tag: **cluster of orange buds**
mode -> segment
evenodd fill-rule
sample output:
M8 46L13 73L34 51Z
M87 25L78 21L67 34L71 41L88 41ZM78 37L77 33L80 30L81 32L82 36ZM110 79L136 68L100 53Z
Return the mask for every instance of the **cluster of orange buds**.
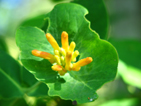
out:
M68 33L64 31L63 31L61 35L61 39L62 47L59 47L58 43L57 42L51 34L49 33L46 34L46 37L49 42L54 49L54 54L52 54L45 52L37 50L32 50L32 54L35 56L40 57L46 59L50 61L51 64L52 62L52 70L57 71L58 71L59 74L63 76L66 72L67 74L67 70L69 71L73 70L74 71L79 71L81 67L86 65L92 62L92 58L90 57L85 58L80 60L77 62L76 63L76 58L79 54L79 51L77 50L74 51L76 45L75 42L72 41L69 46L68 35Z

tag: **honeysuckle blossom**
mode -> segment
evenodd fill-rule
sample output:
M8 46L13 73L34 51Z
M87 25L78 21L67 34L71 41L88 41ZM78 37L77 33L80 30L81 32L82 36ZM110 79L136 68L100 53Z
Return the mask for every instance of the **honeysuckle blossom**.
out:
M53 69L51 70L58 71L59 74L63 76L63 74L64 76L66 72L67 74L67 71L78 71L82 68L81 67L86 65L92 62L94 60L90 57L88 57L80 60L76 62L76 58L79 54L79 51L78 50L74 50L76 46L75 42L73 41L72 41L69 46L68 35L68 33L64 31L63 31L61 35L61 39L62 47L59 47L58 43L57 42L51 34L49 33L46 34L46 37L49 42L54 49L54 54L52 54L42 51L36 50L32 50L32 54L35 56L40 57L46 59L52 64L51 68Z

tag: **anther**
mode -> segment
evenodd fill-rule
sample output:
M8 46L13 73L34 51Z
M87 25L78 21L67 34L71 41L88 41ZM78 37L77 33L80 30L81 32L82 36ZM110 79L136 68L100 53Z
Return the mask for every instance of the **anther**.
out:
M73 52L76 45L75 42L71 42L70 46L69 47L69 51Z
M60 56L59 50L54 50L54 54Z
M60 53L65 56L66 56L66 51L62 48L60 48Z
M65 60L64 56L61 56L60 58L62 66L66 65L65 64Z
M54 56L58 65L61 65L60 57L57 55Z
M47 39L52 46L55 50L59 50L59 46L55 39L54 38L51 34L47 33L46 36Z
M74 61L75 63L76 59L76 58L79 54L78 50L75 50L72 55L72 61Z

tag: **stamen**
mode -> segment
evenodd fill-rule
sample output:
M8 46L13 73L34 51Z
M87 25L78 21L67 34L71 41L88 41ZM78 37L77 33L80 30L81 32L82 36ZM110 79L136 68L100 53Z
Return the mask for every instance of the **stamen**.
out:
M60 53L65 56L66 56L66 51L62 48L60 48Z
M75 42L71 42L69 49L69 51L73 52L76 45Z
M74 61L75 63L76 59L76 58L79 54L78 50L75 50L72 55L72 61Z
M72 57L72 53L73 52L69 51L66 53L65 62L66 60L66 64L65 68L66 70L70 70L71 59Z
M57 55L54 56L58 65L61 65L60 57Z
M61 35L61 38L62 48L65 49L66 53L68 50L69 45L68 38L68 33L64 31L63 31Z
M65 59L62 55L60 59L61 61L63 67L65 64Z
M87 58L79 60L79 61L73 64L73 70L78 71L79 71L81 67L86 65L92 62L94 60L90 57L87 57Z
M54 50L54 54L60 56L59 50Z
M50 68L52 68L52 70L57 71L61 71L63 69L61 65L54 65Z
M55 39L54 38L51 34L47 33L46 36L47 39L52 46L55 50L59 50L59 46Z

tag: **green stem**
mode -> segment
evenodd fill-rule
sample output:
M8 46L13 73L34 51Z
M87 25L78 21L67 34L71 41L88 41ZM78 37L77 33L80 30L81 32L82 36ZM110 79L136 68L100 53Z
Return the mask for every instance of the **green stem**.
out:
M27 89L25 91L26 94L30 92L40 85L42 82L40 81L34 84L34 85Z
M15 106L15 104L21 99L19 98L15 99L10 105L11 106Z

